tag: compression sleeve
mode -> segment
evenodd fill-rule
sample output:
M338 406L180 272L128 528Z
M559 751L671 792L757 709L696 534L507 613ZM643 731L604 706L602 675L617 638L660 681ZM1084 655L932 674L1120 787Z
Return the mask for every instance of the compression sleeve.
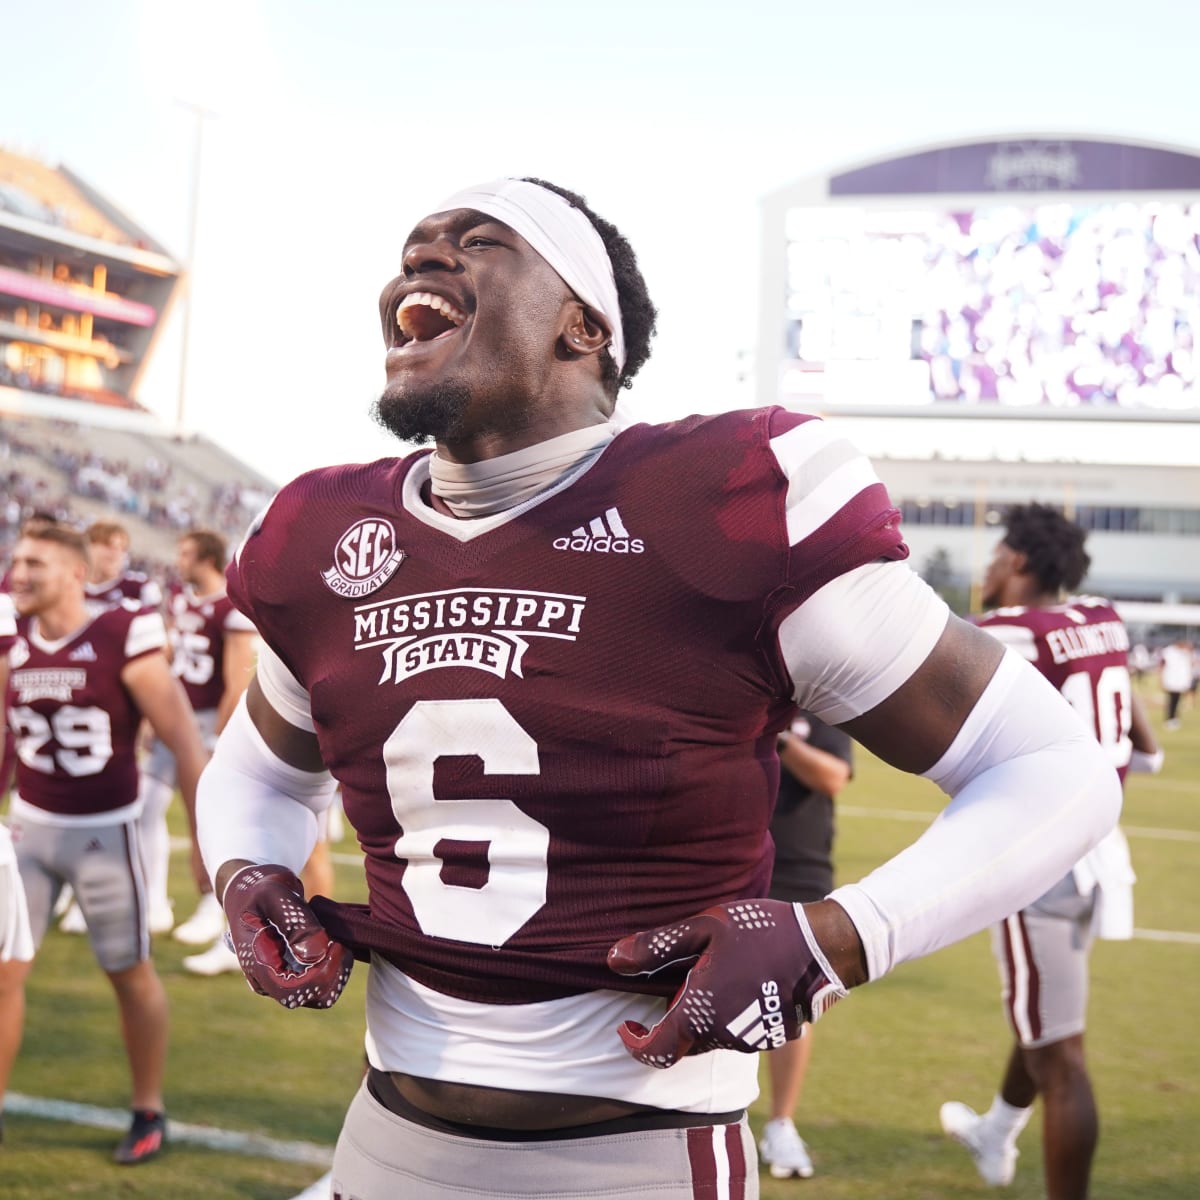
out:
M858 930L866 952L869 979L875 979L902 962L931 953L1025 907L1046 890L1046 881L1060 878L1115 825L1121 807L1120 781L1095 737L1049 682L1011 650L1007 652L946 753L925 775L952 797L950 803L915 843L857 883L837 888L830 896L845 909Z
M257 680L264 696L278 714L290 724L307 732L316 732L311 710L311 701L307 692L291 673L276 653L264 642L260 646L256 669Z
M796 704L830 724L839 724L870 710L897 690L920 667L941 637L950 615L947 605L912 569L902 562L874 562L851 570L822 587L780 623L779 648L792 679Z
M309 772L290 766L274 754L250 719L244 694L217 742L214 754L202 773L197 790L196 811L198 841L204 863L211 879L225 862L239 858L258 863L280 863L299 873L316 843L318 817L331 803L336 784L329 772Z

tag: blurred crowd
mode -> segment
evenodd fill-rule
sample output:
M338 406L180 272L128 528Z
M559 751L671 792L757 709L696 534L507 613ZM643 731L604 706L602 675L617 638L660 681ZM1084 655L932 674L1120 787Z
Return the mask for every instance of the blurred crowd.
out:
M265 505L271 495L256 483L225 480L202 484L195 478L186 478L168 462L151 455L139 464L113 459L98 451L80 449L69 435L76 428L68 423L57 423L64 437L41 436L17 422L0 424L0 479L3 502L0 511L0 553L7 554L22 522L35 512L52 514L56 520L83 529L94 517L94 506L87 512L79 503L80 499L100 503L118 519L134 516L154 528L173 534L204 526L239 541L253 516ZM163 576L169 567L169 556L160 561L144 555L134 565L152 575Z

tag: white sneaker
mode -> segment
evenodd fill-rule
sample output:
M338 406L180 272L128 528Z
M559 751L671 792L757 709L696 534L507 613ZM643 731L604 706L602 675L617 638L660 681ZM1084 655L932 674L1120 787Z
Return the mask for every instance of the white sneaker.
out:
M799 1134L792 1120L785 1117L771 1120L766 1124L759 1146L760 1158L768 1165L771 1177L778 1179L794 1177L809 1178L815 1173L806 1144Z
M225 927L225 915L214 893L206 893L201 898L193 915L173 929L173 937L184 944L197 946L209 944L222 935Z
M56 902L52 911L52 918L55 919L61 918L74 902L74 893L70 884L65 884L60 890Z
M292 1200L330 1200L332 1189L332 1172L330 1171L292 1198Z
M1007 1186L1012 1183L1019 1153L1015 1145L1009 1145L988 1136L984 1118L964 1103L954 1101L943 1103L939 1112L942 1129L950 1137L965 1147L971 1154L978 1172L985 1183L991 1186Z
M172 903L168 900L152 904L149 916L149 929L152 934L163 934L171 931L174 926L175 921Z
M185 969L192 973L204 976L214 976L224 973L241 971L237 956L226 944L223 935L207 950L200 954L184 957L182 963Z
M87 928L86 921L78 903L72 902L66 910L59 923L58 927L62 932L72 934L87 934Z

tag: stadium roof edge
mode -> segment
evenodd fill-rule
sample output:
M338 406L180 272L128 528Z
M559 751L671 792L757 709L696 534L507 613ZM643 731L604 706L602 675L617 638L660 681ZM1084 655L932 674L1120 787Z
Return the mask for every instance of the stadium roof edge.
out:
M1200 170L1200 145L1184 145L1108 133L1052 130L1034 131L995 130L953 139L900 146L854 161L830 165L827 169L796 177L759 197L761 207L772 209L798 201L811 202L815 185L858 172L938 152L999 143L1054 143L1097 144L1180 156L1194 161ZM895 193L914 196L928 194L924 192ZM1102 188L1097 190L1115 191L1120 189ZM1186 189L1200 191L1200 187ZM995 194L1005 194L1001 189Z
M137 223L121 208L106 198L88 182L64 164L59 164L58 171L75 186L91 205L138 242L145 251L158 255L176 264L176 274L181 269L172 254L142 226Z

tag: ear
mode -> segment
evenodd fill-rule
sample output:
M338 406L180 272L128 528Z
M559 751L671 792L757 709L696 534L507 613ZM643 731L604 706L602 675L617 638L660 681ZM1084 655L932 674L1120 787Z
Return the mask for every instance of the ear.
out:
M611 340L611 331L604 316L576 301L568 309L567 318L561 337L566 350L573 356L594 355L608 346Z

